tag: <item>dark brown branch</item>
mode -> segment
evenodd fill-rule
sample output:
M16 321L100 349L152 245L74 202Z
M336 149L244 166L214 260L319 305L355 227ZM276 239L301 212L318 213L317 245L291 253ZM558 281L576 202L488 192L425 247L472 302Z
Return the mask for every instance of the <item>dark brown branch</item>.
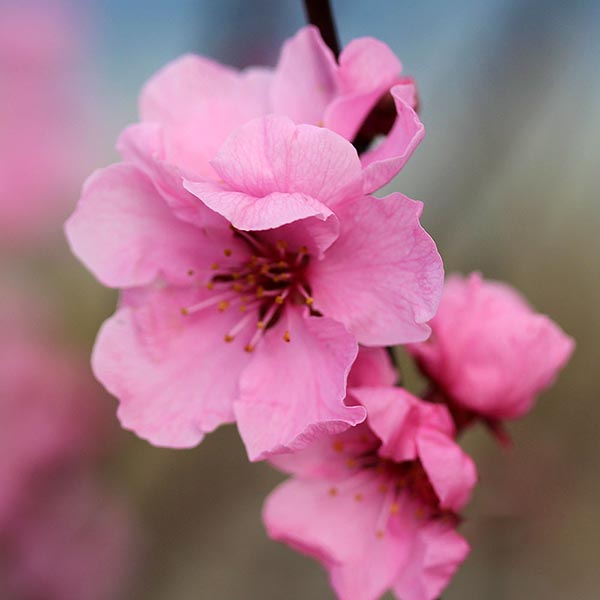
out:
M340 47L331 6L330 0L304 0L304 6L307 20L311 24L316 26L319 30L323 39L327 45L332 51L337 59L340 52Z

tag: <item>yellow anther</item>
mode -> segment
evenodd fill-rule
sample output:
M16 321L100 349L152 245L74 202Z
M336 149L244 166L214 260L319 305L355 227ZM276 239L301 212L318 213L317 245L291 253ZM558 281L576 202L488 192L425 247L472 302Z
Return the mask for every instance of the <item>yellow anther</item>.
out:
M381 530L377 530L375 534L378 539L382 539L384 536L384 532Z
M276 244L277 248L284 250L287 249L288 245L288 243L284 240L278 240Z
M282 278L278 275L274 275L273 277L273 281L275 282L279 282L281 279Z
M263 297L265 291L263 286L258 286L256 290L256 297L260 298Z
M254 285L256 282L256 278L254 274L249 274L246 278L249 285Z
M195 273L196 272L192 269L190 269L187 271L187 275L189 276L193 276Z
M260 329L265 329L266 325L266 324L263 320L257 322L257 328Z
M239 311L243 313L244 312L248 309L247 308L245 304L243 304L239 306Z
M224 250L224 254L226 257L230 257L232 254L232 250L228 248L225 248Z
M275 298L275 303L280 305L283 304L284 300L283 296L279 295L278 294Z
M309 306L312 306L314 303L314 299L310 296L305 299L305 303Z
M237 292L239 292L243 291L244 288L242 284L238 282L237 282L233 284L232 285L232 289Z
M253 351L254 349L254 347L250 344L248 342L244 348L245 351L249 353Z
M224 337L224 341L227 342L232 342L234 340L234 336L230 335L231 334L226 334Z
M209 290L212 290L214 287L214 283L211 281L206 284L206 288Z
M337 496L338 492L337 488L333 487L331 487L328 492L330 496L335 497L333 496Z
M363 500L363 495L360 493L356 493L354 497L355 501L360 502Z
M300 254L308 254L309 251L307 247L305 246L301 246L298 252Z
M224 312L229 306L229 302L227 301L220 301L217 306L219 311L222 312Z
M181 308L181 314L185 316L189 314L189 313L188 309L184 307L185 308Z
M280 268L284 268L288 267L288 263L287 262L282 260L276 265Z
M390 507L390 513L393 514L398 514L399 510L399 505L397 502L393 502Z
M321 120L320 120L316 122L316 126L320 127L324 127L324 122Z
M218 270L219 266L217 262L211 264L211 269L214 270Z
M283 338L284 341L289 343L291 340L290 334L289 331L286 330L284 333Z
M235 280L239 280L241 276L242 275L238 272L233 272L232 274L232 278Z
M337 440L333 442L333 449L337 452L342 452L344 448L344 444L343 441L339 440Z

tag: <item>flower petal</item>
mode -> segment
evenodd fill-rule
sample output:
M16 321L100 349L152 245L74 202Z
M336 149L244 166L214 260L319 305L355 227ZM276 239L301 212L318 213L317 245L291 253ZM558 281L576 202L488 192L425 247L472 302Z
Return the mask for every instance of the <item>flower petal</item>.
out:
M216 249L203 241L203 235L200 230L175 218L148 177L133 165L117 164L95 172L86 182L77 208L66 224L65 229L72 251L95 275L105 285L113 287L124 287L142 285L153 281L159 273L173 283L186 281L188 271L200 272L210 264Z
M349 140L353 139L370 111L377 102L396 82L402 69L401 63L387 45L380 41L369 37L352 40L344 49L339 57L339 91L336 97L327 108L324 119L325 126Z
M391 91L396 106L397 116L391 131L379 146L363 154L361 160L364 170L364 194L372 193L387 183L401 170L425 135L424 127L417 114L405 99L410 90L404 85L393 87Z
M299 450L319 436L338 433L363 421L366 415L362 407L344 405L347 375L357 352L356 340L338 322L322 317L310 317L293 308L289 308L276 325L269 331L256 349L252 362L244 371L240 383L240 396L234 407L240 433L252 461L263 459L272 454ZM286 343L283 338L286 330L290 333L290 342Z
M268 534L272 539L283 542L303 553L319 560L330 573L332 584L340 598L356 600L374 600L390 588L400 567L405 559L408 548L399 537L390 535L377 536L378 524L384 499L377 489L364 491L364 501L356 501L355 494L343 491L333 494L331 482L325 481L291 480L277 487L267 499L263 511L263 518Z
M357 358L353 365L348 378L348 388L363 386L393 386L397 383L399 375L390 358L387 352L384 348L378 348L360 347Z
M461 510L469 499L473 488L477 481L477 473L473 460L447 435L438 430L424 427L419 431L417 442L419 456L424 468L439 499L441 507L457 512Z
M219 312L214 307L183 317L181 309L198 301L198 289L161 288L157 287L124 293L120 309L101 328L93 353L92 362L95 375L120 402L118 414L124 428L132 430L155 445L179 448L194 446L219 425L233 421L232 402L237 393L238 376L250 358L241 344L224 342L224 336L240 316L234 311Z
M202 176L215 177L210 162L227 136L237 127L258 116L269 112L268 97L271 75L266 69L252 69L245 72L238 72L201 56L186 55L169 64L150 79L143 89L140 99L140 113L143 121L161 123L165 129L165 159L172 164Z
M454 575L456 571L468 554L470 549L468 544L454 529L453 525L439 520L424 523L413 542L408 562L401 571L394 587L395 594L403 600L434 600L439 597Z
M327 105L333 98L338 87L337 65L332 52L323 41L317 28L313 26L308 26L301 29L295 36L284 43L278 63L274 73L271 95L273 109L275 113L288 115L297 123L319 124L322 120Z
M398 194L392 194L382 199L367 197L345 204L336 210L341 226L340 236L327 252L324 260L310 263L308 277L310 281L316 310L343 323L357 338L360 343L371 346L395 345L428 338L430 330L426 322L436 313L443 285L443 265L434 242L418 222L423 205Z
M226 141L212 163L224 185L217 185L209 181L186 181L186 188L201 199L208 206L231 221L234 226L243 229L268 229L309 216L318 215L325 219L331 209L348 199L361 195L362 185L362 170L356 151L350 143L329 130L309 125L296 125L286 116L270 115L250 122L236 130Z

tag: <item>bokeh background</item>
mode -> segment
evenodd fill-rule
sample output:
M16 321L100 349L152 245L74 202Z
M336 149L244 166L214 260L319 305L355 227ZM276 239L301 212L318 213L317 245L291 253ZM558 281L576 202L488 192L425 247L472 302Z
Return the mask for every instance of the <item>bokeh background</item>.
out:
M600 234L600 3L589 0L460 0L450 3L427 0L338 0L334 5L341 41L369 34L390 44L419 84L426 139L391 187L425 202L424 225L438 242L448 272L477 270L517 286L538 309L554 318L577 342L576 354L555 385L526 419L510 426L515 448L502 450L482 431L470 431L463 442L479 465L481 480L461 530L472 544L472 553L445 594L444 599L529 600L593 599L600 596L600 452L597 429L600 418ZM234 427L221 428L194 451L157 449L119 429L114 413L116 403L93 384L86 364L98 326L114 309L116 295L102 288L70 255L60 231L87 172L118 159L112 145L123 126L136 120L137 92L146 79L169 60L192 50L234 65L274 64L281 43L305 23L300 0L66 0L59 5L62 24L50 37L60 44L40 45L46 35L31 18L20 32L1 26L15 6L56 6L52 1L0 0L0 42L0 161L13 166L0 171L0 203L22 205L22 194L37 194L44 224L18 236L16 221L0 227L0 295L5 298L18 291L37 318L44 319L43 336L60 351L76 356L70 369L91 380L83 401L103 405L98 417L109 432L103 453L88 466L97 486L127 507L129 538L121 544L120 590L97 600L290 600L333 598L323 571L313 562L265 538L260 519L261 501L281 478L264 464L249 465ZM28 107L16 135L10 101L3 103L24 71L34 82L28 95L39 99L36 84L48 89L49 107L38 115ZM51 185L9 188L22 139L20 178L41 183L59 168L66 176ZM39 166L44 143L68 155L63 165ZM21 220L31 225L40 209L32 203ZM54 137L49 133L58 119L61 127ZM15 68L18 51L26 57Z

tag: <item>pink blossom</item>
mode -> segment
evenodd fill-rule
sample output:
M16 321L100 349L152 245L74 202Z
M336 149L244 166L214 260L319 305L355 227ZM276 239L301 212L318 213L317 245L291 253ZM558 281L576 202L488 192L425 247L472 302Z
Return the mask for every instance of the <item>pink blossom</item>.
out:
M0 308L0 487L0 597L7 599L42 598L49 600L103 600L111 597L122 583L131 563L133 536L129 515L120 501L107 495L92 478L91 472L107 434L99 389L77 356L58 346L44 330L45 322L19 293L4 287Z
M95 173L86 184L79 207L67 224L67 236L75 253L104 284L123 289L119 311L101 329L92 361L97 378L122 402L118 411L122 424L155 444L176 447L191 447L220 424L236 421L252 460L274 452L299 449L319 434L338 432L365 419L364 408L344 405L346 378L359 343L372 346L423 340L430 334L426 323L435 313L443 277L441 260L433 242L419 224L422 205L396 193L381 199L363 196L360 163L350 143L331 131L311 125L295 125L287 117L267 116L243 125L226 140L213 163L224 183L186 183L203 201L183 190L174 176L152 161L143 170L130 164L116 165Z
M448 278L438 313L430 323L433 333L427 342L408 346L424 370L448 401L484 417L492 419L514 419L522 416L531 409L538 394L552 383L560 369L565 365L574 349L574 341L546 316L534 312L521 295L506 284L483 280L477 272L466 278L456 275Z
M77 103L79 96L74 84L77 69L73 58L79 46L75 20L63 2L45 0L41 1L3 3L0 13L0 153L0 247L28 244L58 229L66 214L69 196L82 175L82 115Z
M159 162L147 171L160 182L166 177L177 178L181 174L192 180L221 178L219 166L213 160L226 138L237 128L254 118L272 113L288 116L297 124L319 125L351 141L376 102L390 91L398 114L388 137L376 148L362 155L361 160L365 172L362 182L365 193L371 193L389 181L404 165L423 137L424 129L415 112L416 92L412 79L400 75L402 66L389 48L380 41L364 37L353 41L342 51L338 64L315 28L308 25L284 44L276 69L253 67L240 72L200 56L186 55L167 65L146 84L140 98L141 122L127 129L118 147L124 159L145 167L151 162Z
M119 597L130 575L134 561L133 556L137 551L135 540L136 533L127 506L119 499L109 494L82 473L61 475L56 473L38 482L8 526L0 529L0 545L2 549L0 560L0 596L7 600L39 599L50 600L103 600Z
M401 600L433 600L438 597L468 553L468 544L455 530L459 519L457 515L467 501L477 478L473 461L453 442L454 428L447 409L441 405L424 403L400 388L379 386L350 388L349 401L362 403L368 411L368 421L340 434L321 439L298 453L274 457L272 463L294 476L271 493L264 506L263 517L269 535L318 560L329 573L331 583L340 600L375 600L391 589Z
M56 348L52 342L35 329L31 312L25 315L21 312L24 302L18 296L8 301L8 293L4 288L0 324L2 335L0 339L0 530L30 492L30 486L41 474L57 465L79 463L96 451L105 434L102 423L98 389L92 378L84 376L86 369L76 356Z

